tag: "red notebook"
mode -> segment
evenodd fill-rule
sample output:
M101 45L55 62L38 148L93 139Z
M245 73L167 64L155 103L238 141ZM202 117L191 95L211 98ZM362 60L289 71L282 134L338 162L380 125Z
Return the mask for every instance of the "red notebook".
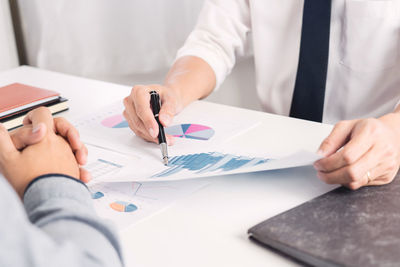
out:
M0 119L7 116L32 107L37 106L58 100L60 97L59 93L49 90L39 88L17 83L13 83L4 87L0 87Z

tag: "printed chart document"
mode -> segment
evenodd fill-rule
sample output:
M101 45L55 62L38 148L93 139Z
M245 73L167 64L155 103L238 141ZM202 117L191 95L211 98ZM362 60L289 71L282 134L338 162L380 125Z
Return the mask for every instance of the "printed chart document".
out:
M111 221L116 225L117 229L121 231L145 218L165 209L180 199L206 186L210 182L203 180L194 180L174 182L159 182L141 183L137 182L105 183L96 183L89 185L95 209L98 215L103 218Z
M156 144L147 142L138 137L132 132L122 114L124 108L122 103L117 103L77 120L74 123L80 131L82 140L87 144L91 144L89 167L96 166L97 180L111 182L135 182L180 180L212 176L286 168L311 164L320 157L314 153L304 151L284 158L280 158L269 155L259 155L255 156L245 151L230 151L227 143L234 138L257 126L259 122L242 116L239 110L227 117L223 110L212 110L213 107L220 108L213 105L205 112L203 107L195 104L191 105L176 117L173 124L165 129L167 134L175 136L175 145L169 148L170 159L168 166L164 166L161 161L160 147ZM107 175L101 175L101 171L106 171ZM235 118L231 122L225 118ZM112 176L108 171L113 169Z
M86 167L92 174L96 181L109 182L146 182L182 180L241 173L271 170L310 165L321 157L315 153L303 151L278 159L267 157L256 157L231 154L227 152L202 152L171 157L168 166L164 166L159 158L155 160L145 157L141 157L124 154L91 145L88 145L89 155L88 163Z
M92 180L88 185L93 201L95 210L100 217L112 221L120 231L124 230L128 227L168 207L180 199L197 191L210 183L207 179L202 179L171 182L111 182L107 183L101 182L101 177L106 178L110 181L114 181L113 178L119 171L139 159L133 156L122 154L88 145L89 154L88 163L85 167L92 175ZM130 167L131 172L136 170Z
M174 156L192 153L202 151L210 151L251 129L257 126L260 122L256 120L238 118L240 112L235 116L226 116L226 114L220 114L220 117L232 118L219 120L215 114L222 113L218 111L209 110L205 111L198 107L198 103L194 103L188 107L175 118L173 124L169 127L165 128L166 133L175 137L176 141L173 148L169 149L170 156ZM153 143L147 142L135 135L122 115L124 108L122 102L111 105L96 112L73 121L74 125L80 130L82 142L122 153L139 157L146 157L158 162L161 156L159 146Z
M223 114L223 110L207 110L207 114L195 104L190 106L175 118L174 123L166 129L166 133L175 136L175 145L169 148L170 158L168 167L162 164L160 149L157 144L149 143L134 135L122 115L123 109L122 103L118 103L74 121L81 134L81 138L87 145L89 152L88 164L84 167L92 174L93 179L89 186L96 211L103 218L113 221L117 226L119 230L124 230L129 226L168 207L176 201L196 191L209 184L211 180L203 177L286 168L311 164L320 157L314 153L304 151L287 157L279 157L247 151L236 151L229 145L229 141L258 125L258 121L242 117L239 110L237 114ZM236 118L231 121L221 118Z

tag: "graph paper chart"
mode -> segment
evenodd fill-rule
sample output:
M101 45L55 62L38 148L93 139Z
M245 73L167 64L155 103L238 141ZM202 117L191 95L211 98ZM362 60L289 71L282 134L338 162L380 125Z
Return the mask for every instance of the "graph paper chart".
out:
M91 174L94 179L114 172L122 168L123 168L123 166L104 159L99 158L95 161L91 163L90 163L86 166L85 167Z

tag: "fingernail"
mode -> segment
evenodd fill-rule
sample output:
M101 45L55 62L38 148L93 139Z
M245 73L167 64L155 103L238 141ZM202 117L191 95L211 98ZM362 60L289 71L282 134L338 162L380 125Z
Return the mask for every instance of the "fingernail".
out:
M167 115L163 114L159 117L161 117L161 119L165 126L168 126L171 122L171 117Z
M41 124L36 125L34 128L33 126L32 133L37 133L40 129L41 128Z
M320 169L320 165L318 163L314 163L313 166L315 169L319 171Z
M87 161L87 155L85 154L83 154L82 160L85 164Z
M80 141L78 136L73 132L70 133L70 134L72 138L77 139Z
M317 154L321 156L325 156L325 152L321 149L320 148L317 152Z
M151 128L150 127L148 131L150 135L150 136L154 138L156 137L155 134L154 130Z

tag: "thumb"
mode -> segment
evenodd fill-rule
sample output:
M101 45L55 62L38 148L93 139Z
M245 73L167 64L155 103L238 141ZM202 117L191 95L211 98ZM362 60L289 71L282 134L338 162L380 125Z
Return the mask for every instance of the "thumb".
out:
M0 160L2 163L4 159L8 157L10 153L14 153L18 151L17 150L14 145L8 132L4 126L0 123Z
M325 157L327 157L333 154L334 153L348 142L351 133L354 125L354 121L341 121L335 125L332 131L326 139L322 142L317 153Z
M45 137L46 133L46 126L44 123L40 123L33 127L31 126L33 125L27 125L20 128L11 134L11 138L14 145L16 149L20 150L30 145L33 145L39 143Z
M40 123L44 123L48 131L47 134L53 132L54 134L55 130L54 125L54 121L51 113L49 109L44 107L39 107L29 112L24 119L24 125L31 124L34 129L36 129Z

